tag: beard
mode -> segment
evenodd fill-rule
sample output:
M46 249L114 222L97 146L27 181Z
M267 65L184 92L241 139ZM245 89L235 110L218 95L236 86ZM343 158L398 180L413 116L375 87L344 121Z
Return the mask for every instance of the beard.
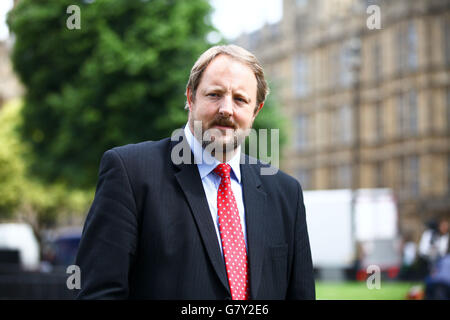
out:
M210 122L208 124L201 120L201 132L194 133L200 128L195 125L198 120L193 119L194 134L199 142L200 141L203 149L207 150L214 156L221 154L228 154L235 151L244 141L250 129L246 130L238 128L238 125L229 118L218 115ZM215 128L215 126L220 126L227 127L230 129L223 129Z
M233 151L237 149L239 145L236 125L228 118L219 117L214 119L211 124L207 125L203 128L204 132L204 138L202 142L202 146L205 150L209 146L212 152L218 151L223 153L227 153L227 151ZM213 127L215 126L223 126L231 128L229 129L223 130Z

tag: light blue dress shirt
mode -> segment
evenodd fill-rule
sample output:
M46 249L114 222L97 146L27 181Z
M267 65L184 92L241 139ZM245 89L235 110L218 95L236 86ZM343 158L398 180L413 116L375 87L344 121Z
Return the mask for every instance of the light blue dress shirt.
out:
M193 153L199 172L207 199L212 219L215 227L220 249L223 255L218 219L217 198L217 194L221 178L213 172L214 168L221 163L208 152L204 150L198 140L192 134L188 124L185 125L184 132L189 145ZM231 186L238 208L243 235L246 246L247 246L247 242L244 205L241 181L240 162L241 150L239 146L234 157L227 162L231 168Z

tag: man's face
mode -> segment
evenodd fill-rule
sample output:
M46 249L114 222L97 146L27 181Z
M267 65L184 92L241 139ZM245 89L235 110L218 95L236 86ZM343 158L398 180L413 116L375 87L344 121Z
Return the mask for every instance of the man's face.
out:
M245 137L245 131L251 128L254 120L257 114L264 104L262 103L256 108L257 81L255 75L249 67L242 63L224 54L215 57L204 71L196 92L194 99L191 99L191 93L188 89L187 94L190 113L189 114L189 123L191 131L195 134L194 129L194 121L201 121L202 125L202 132L209 130L210 139L203 144L203 148L210 143L214 143L215 148L231 148L231 150L235 150ZM195 136L200 140L202 137Z

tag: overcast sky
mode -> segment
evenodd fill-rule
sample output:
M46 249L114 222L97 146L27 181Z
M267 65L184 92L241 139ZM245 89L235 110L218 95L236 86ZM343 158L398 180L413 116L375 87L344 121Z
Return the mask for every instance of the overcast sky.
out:
M210 0L214 10L212 17L213 23L226 38L231 39L235 38L244 32L250 32L255 30L267 23L274 23L281 19L282 11L282 0ZM5 40L8 36L8 29L6 25L6 14L12 6L13 0L0 0L0 40Z
M260 28L266 23L273 23L279 21L282 15L282 0L210 0L214 10L212 17L213 23L227 39L232 39L244 32L250 32Z
M0 40L5 40L8 36L8 29L6 25L6 16L7 12L11 9L13 2L13 0L0 0Z

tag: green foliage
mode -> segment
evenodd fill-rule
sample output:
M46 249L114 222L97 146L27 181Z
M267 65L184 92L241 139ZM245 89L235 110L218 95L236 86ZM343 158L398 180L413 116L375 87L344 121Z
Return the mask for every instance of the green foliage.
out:
M53 227L59 223L63 223L71 217L77 216L81 217L86 213L89 206L93 199L94 194L94 190L77 190L71 189L62 184L46 185L28 177L24 185L23 192L24 197L22 207L30 210L33 216L30 220L36 221L39 227Z
M23 139L30 143L34 155L31 168L34 173L48 182L68 183L72 186L93 187L97 178L99 160L103 152L114 146L146 140L156 140L170 135L173 129L184 124L187 116L183 108L185 85L192 65L200 53L207 49L206 35L213 30L209 21L210 4L205 0L114 0L102 0L78 2L71 0L21 0L8 17L8 22L16 38L12 59L16 70L27 89L21 132ZM66 22L70 15L66 13L67 6L77 3L81 10L81 29L68 30Z
M263 107L257 116L252 128L256 130L258 139L257 146L257 155L251 154L249 144L251 139L247 137L245 148L246 153L263 161L270 162L270 160L278 157L281 158L283 148L287 141L287 134L285 129L287 125L286 119L281 112L279 103L280 99L277 95L277 89L276 84L272 84L271 92L268 96ZM278 139L274 138L274 143L272 143L272 130L278 130ZM266 129L267 135L266 137L261 137L260 132L261 129ZM275 142L279 147L272 151L272 146ZM279 163L272 163L271 164L279 167ZM261 144L261 140L263 143L263 149L260 148ZM276 150L278 150L278 155L276 155Z
M14 67L27 89L24 107L22 111L23 122L20 128L21 138L29 145L32 156L28 157L30 171L46 184L85 188L93 188L96 183L100 158L106 150L115 146L147 140L157 140L169 136L173 130L186 123L187 113L183 108L185 99L184 92L190 69L197 58L210 45L206 40L207 34L214 30L209 20L211 8L207 0L98 0L92 1L54 0L21 0L8 17L8 22L16 39L12 57ZM282 128L283 124L275 100L269 100L255 122L254 128ZM55 200L61 192L55 187L55 196L47 201L45 197L35 197L30 192L30 198L41 213L50 216L68 200ZM71 30L65 25L71 14L66 13L67 7L76 3L80 8L80 29ZM285 136L281 130L281 142L285 142Z
M0 218L10 218L16 208L20 205L23 182L22 178L24 173L24 164L20 156L21 150L21 146L17 137L15 130L19 120L17 116L19 108L19 103L15 102L6 104L0 110Z
M64 218L64 214L68 215L85 213L93 197L93 190L72 190L61 184L43 184L39 181L28 176L26 168L28 162L32 157L25 143L21 141L17 128L22 123L21 116L22 103L18 100L7 102L0 110L0 219L11 219L19 213L28 212L25 218L35 222L39 226L53 226L59 219Z

